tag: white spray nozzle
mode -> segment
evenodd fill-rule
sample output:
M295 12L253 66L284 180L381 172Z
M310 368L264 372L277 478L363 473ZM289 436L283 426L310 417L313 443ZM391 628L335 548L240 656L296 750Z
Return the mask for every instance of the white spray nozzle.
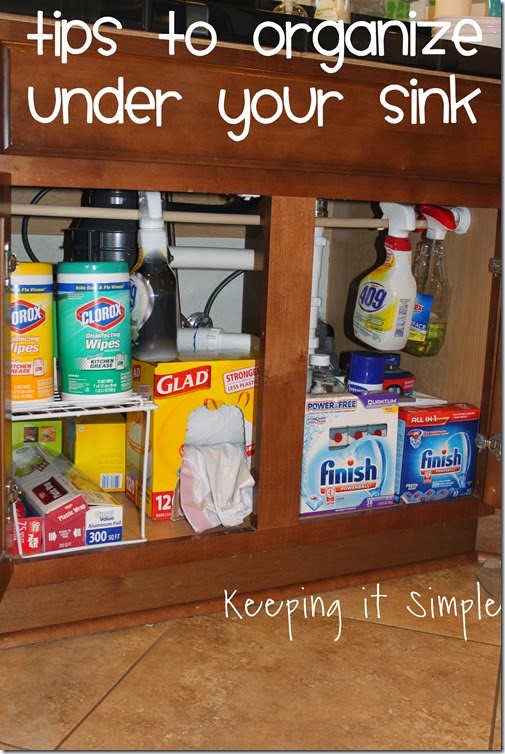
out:
M161 192L139 191L139 224L138 239L139 245L144 252L156 250L160 250L164 253L167 253L168 240L164 224Z
M405 204L389 203L380 203L380 207L383 213L383 217L388 218L389 222L388 231L388 235L397 238L407 238L410 231L416 230L416 215L413 207Z
M456 228L456 221L453 212L449 209L434 205L427 205L423 204L418 206L418 210L427 221L426 237L431 239L442 240L444 239L448 231L454 231Z
M470 226L471 222L471 215L470 210L466 207L454 207L451 211L455 219L456 225L455 229L454 229L457 234L463 234L467 232Z
M157 229L164 228L163 211L160 192L144 191L139 191L139 227L142 229Z

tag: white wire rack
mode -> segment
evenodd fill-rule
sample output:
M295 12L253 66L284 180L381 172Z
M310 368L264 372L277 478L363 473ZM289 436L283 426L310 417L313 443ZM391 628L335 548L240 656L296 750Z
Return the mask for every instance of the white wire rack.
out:
M7 414L12 420L35 420L49 418L55 418L77 417L85 415L95 415L125 413L136 411L146 412L144 450L143 459L140 516L140 538L107 543L103 545L74 547L63 550L30 554L23 553L16 505L13 505L12 512L15 536L17 540L19 556L23 559L31 559L55 556L82 551L91 552L98 548L123 546L127 546L146 542L145 526L146 512L146 485L148 469L148 458L151 412L159 407L149 398L140 394L135 394L130 398L118 401L111 398L93 402L84 403L61 400L57 395L53 403L28 407L24 405L9 407Z

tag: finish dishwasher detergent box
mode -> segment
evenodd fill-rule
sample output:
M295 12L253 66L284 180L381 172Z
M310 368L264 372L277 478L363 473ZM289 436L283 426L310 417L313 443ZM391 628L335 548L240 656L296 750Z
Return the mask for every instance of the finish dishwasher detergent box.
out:
M422 503L469 495L472 493L477 448L475 442L478 429L479 409L471 404L463 403L449 403L442 406L424 407L401 407L399 413L397 471L395 487L395 499L404 503Z
M250 469L254 466L255 454L255 434L259 364L256 358L244 358L218 355L214 358L197 358L193 354L186 359L183 355L178 361L155 364L133 360L133 387L136 392L151 397L158 407L151 415L146 492L146 513L152 520L167 520L172 518L174 492L182 460L187 426L191 411L203 406L212 411L225 404L237 406L243 414L247 461ZM143 460L144 456L146 412L132 412L127 414L126 496L139 507L141 506Z
M394 493L398 412L398 395L383 392L355 394L350 393L313 395L307 396L305 410L304 440L302 461L301 516L304 517L390 506L394 504Z

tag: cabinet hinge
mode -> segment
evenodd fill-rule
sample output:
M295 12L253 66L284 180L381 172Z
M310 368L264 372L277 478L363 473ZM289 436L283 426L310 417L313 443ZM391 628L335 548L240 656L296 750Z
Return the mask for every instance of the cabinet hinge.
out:
M12 514L12 508L19 499L19 487L15 482L11 480L6 482L5 487L5 497L7 512L7 518L10 518Z
M16 256L12 253L10 244L8 241L4 246L4 272L5 270L4 287L10 289L11 275L15 270L17 265L17 261Z
M475 441L477 448L482 449L487 449L496 457L498 461L501 461L502 451L501 432L491 438L486 438L483 434L479 433L476 436Z
M489 260L489 264L488 268L490 273L494 275L501 276L502 272L502 259L494 257Z

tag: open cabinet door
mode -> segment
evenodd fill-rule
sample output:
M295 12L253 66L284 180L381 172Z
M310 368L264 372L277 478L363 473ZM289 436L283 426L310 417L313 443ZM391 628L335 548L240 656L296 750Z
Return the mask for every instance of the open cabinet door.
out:
M503 471L502 466L501 454L494 452L490 450L487 454L485 475L482 498L484 503L495 508L501 507L502 487L502 475ZM489 431L489 437L497 442L501 442L502 431L502 347L500 336L499 349L494 384Z
M12 560L8 556L6 550L6 521L8 512L10 492L11 470L11 427L10 420L7 415L6 404L10 391L9 377L10 373L10 359L9 336L10 327L9 312L9 288L8 253L10 249L10 183L8 175L0 174L0 243L1 249L0 262L1 278L2 284L0 288L0 306L2 314L2 326L0 330L0 348L2 356L2 366L0 370L0 386L1 390L0 411L0 447L1 451L0 478L1 491L0 504L0 600L3 595L10 579L12 571Z
M487 449L483 456L485 464L482 476L483 480L481 496L484 503L493 508L501 508L503 463L501 459L502 423L502 380L503 376L502 365L503 350L502 343L502 275L501 234L501 217L499 212L497 227L497 234L494 260L490 260L490 270L493 274L491 299L490 322L488 337L486 368L489 379L484 388L487 400L486 404L487 410L482 414L480 431Z

